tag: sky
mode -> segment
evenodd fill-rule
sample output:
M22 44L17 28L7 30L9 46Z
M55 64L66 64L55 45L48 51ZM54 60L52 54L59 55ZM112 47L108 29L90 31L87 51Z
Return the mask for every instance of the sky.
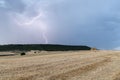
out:
M120 50L120 4L120 0L0 0L0 44L55 44L76 45L86 45L91 47L95 47L99 49L111 49Z

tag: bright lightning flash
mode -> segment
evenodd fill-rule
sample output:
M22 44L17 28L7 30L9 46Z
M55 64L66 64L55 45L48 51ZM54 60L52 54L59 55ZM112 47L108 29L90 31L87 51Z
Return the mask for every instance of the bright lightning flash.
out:
M22 15L18 14L17 17L20 16L20 18L22 18L22 20L20 19L21 20L17 20L17 18L14 20L16 21L18 25L23 26L29 26L34 25L32 26L37 26L38 30L39 29L39 27L42 32L42 36L45 42L45 44L48 44L48 39L46 35L47 28L45 23L40 20L40 18L46 16L44 14L41 13L39 14L36 16L31 18L33 19L30 18L30 19Z

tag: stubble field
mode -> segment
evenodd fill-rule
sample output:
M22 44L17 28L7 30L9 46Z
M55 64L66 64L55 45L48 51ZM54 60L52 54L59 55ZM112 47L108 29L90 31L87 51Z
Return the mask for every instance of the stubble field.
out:
M38 55L32 55L18 56L20 55L14 56L0 56L0 80L120 80L120 51L69 51L67 52L42 52ZM0 54L3 54L3 52L0 52Z

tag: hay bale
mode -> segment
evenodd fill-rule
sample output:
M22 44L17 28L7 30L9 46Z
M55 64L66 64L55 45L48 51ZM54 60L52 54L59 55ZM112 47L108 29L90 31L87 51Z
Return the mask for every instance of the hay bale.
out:
M26 54L27 53L24 52L20 53L21 56L26 55Z
M91 48L91 50L98 50L95 48Z

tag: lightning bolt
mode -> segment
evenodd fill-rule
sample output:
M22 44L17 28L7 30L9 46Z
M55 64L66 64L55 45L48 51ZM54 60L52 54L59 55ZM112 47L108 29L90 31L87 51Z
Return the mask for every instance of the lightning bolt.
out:
M45 41L45 44L48 44L48 39L44 32L43 33L42 35Z
M36 21L37 22L41 17L45 16L45 15L41 13L31 19L25 18L23 18L23 21L18 21L15 17L15 21L18 23L16 24L27 26L34 25ZM42 36L45 42L45 44L48 44L48 39L46 35L46 31L45 33L46 29L46 26L42 23L38 22L40 23L38 24L41 29L42 32Z

